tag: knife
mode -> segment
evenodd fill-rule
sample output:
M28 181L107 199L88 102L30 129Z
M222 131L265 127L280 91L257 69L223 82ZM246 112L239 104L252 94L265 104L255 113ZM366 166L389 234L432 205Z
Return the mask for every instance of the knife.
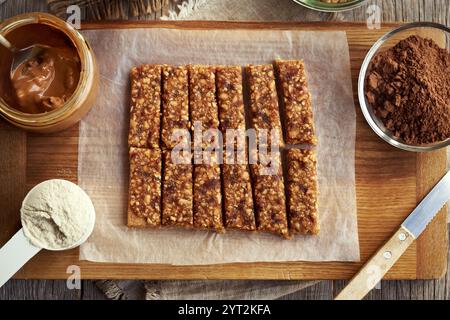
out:
M444 176L410 214L395 233L376 253L352 279L346 287L336 296L335 300L353 300L362 299L383 277L408 248L420 235L435 216L450 198L450 170Z

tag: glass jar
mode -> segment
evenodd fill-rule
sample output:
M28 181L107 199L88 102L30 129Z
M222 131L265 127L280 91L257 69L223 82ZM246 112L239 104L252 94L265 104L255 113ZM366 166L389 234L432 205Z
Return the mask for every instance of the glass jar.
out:
M20 36L14 45L20 49L33 44L55 45L56 38L42 36L41 30L45 29L52 30L56 33L61 34L58 45L66 44L74 47L78 54L80 62L80 77L75 90L71 96L61 107L48 112L33 114L24 113L13 107L10 99L6 99L6 92L0 92L0 115L13 124L27 130L37 132L53 132L63 130L77 123L90 109L94 102L99 80L99 74L93 51L82 35L68 23L52 15L44 13L28 13L13 17L4 21L0 25L0 33L8 39L8 34L20 34L22 28L28 32L26 37ZM12 57L11 53L5 48L0 48L0 65L10 68ZM4 71L0 91L7 87L5 83L10 80Z

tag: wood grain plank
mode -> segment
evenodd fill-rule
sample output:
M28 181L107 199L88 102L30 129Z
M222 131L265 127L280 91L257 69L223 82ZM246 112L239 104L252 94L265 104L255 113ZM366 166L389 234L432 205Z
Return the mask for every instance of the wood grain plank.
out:
M21 13L30 12L42 11L46 11L46 5L45 1L38 1L18 0L13 1L8 1L2 5L0 5L0 15L1 19L5 19Z
M401 281L395 281L396 289L397 291L396 300L410 300L411 298L411 281L403 281L399 280Z
M87 280L83 280L82 283L82 291L80 299L83 300L105 300L107 299L104 293L100 291L95 284L95 281Z
M69 290L66 285L66 281L58 280L60 281L46 280L13 280L15 281L10 281L0 288L0 300L78 300L81 296L81 290L75 289Z
M411 281L410 285L411 295L411 300L424 300L424 280L414 280L416 281Z
M417 276L422 279L441 278L445 273L447 269L448 241L447 224L447 217L448 209L445 205L417 241ZM439 180L446 170L446 150L441 150L430 153L418 155L417 186L417 200L420 201ZM432 266L426 261L433 261ZM439 234L442 236L437 236Z
M27 186L29 188L49 178L57 178L64 179L77 183L78 157L78 124L73 127L58 133L44 134L28 134L27 145Z
M397 298L397 282L395 281L382 281L381 286L382 290L381 291L381 300L396 300Z
M445 300L445 294L446 282L447 280L445 276L440 279L436 280L434 280L434 300Z
M372 5L378 6L382 11L382 21L387 22L400 21L404 22L421 21L431 21L443 24L448 24L450 7L447 0L436 0L432 1L426 0L373 0L368 2L361 7L351 11L340 13L336 15L336 20L353 21L365 21L367 18L367 8Z
M280 300L331 300L333 297L333 281L322 281L306 288L280 298Z
M435 298L435 281L433 280L417 280L411 282L411 300L434 300Z
M395 0L382 0L384 1L379 1L378 5L382 10L382 22L400 21L404 21L403 19L401 10L397 10L397 1Z
M421 7L423 14L424 17L432 17L433 19L433 21L438 22L437 20L441 21L440 13L435 11L435 1L430 1L424 0L423 3L422 7Z
M420 12L419 8L423 1L419 1L401 0L402 1L397 1L401 4L402 14L403 18L402 21L420 21Z
M353 41L360 41L364 46L367 52L369 48L376 40L387 32L401 24L397 22L388 22L382 25L381 29L377 30L367 30L365 22L327 22L315 21L307 22L298 21L293 22L287 21L260 22L256 21L182 21L177 20L159 21L147 21L143 20L137 21L120 20L118 21L87 21L83 22L81 27L83 30L102 29L115 29L152 28L178 29L185 30L205 30L212 29L216 30L233 29L243 29L286 30L308 30L323 31L336 30L345 31L350 35Z
M435 298L435 292L434 288L435 282L434 280L424 280L423 283L424 300L434 300Z
M27 141L25 132L8 124L5 120L0 119L0 148L1 152L0 163L0 175L1 179L0 198L0 202L2 206L2 212L0 216L0 244L4 243L14 235L20 228L20 206L26 192L25 181L26 183L26 167Z
M278 300L309 300L306 298L306 294L305 290L307 289L302 289L297 292L289 294L279 298Z
M305 291L305 299L308 300L331 300L333 297L333 281L328 280L330 281L322 281L317 284L313 286L308 287L301 291Z

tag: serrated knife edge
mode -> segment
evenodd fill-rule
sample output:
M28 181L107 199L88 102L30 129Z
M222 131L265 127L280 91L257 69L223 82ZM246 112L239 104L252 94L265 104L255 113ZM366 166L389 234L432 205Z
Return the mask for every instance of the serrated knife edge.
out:
M417 239L425 229L428 224L429 224L450 198L450 170L441 179L402 223L402 226L412 234Z

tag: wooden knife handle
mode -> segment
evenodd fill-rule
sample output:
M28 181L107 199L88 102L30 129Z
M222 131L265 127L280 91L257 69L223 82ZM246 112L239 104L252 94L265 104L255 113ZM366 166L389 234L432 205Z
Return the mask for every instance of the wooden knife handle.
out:
M408 230L401 226L395 234L389 239L352 279L346 287L336 296L335 300L360 300L377 284L413 242L414 242L415 238Z

